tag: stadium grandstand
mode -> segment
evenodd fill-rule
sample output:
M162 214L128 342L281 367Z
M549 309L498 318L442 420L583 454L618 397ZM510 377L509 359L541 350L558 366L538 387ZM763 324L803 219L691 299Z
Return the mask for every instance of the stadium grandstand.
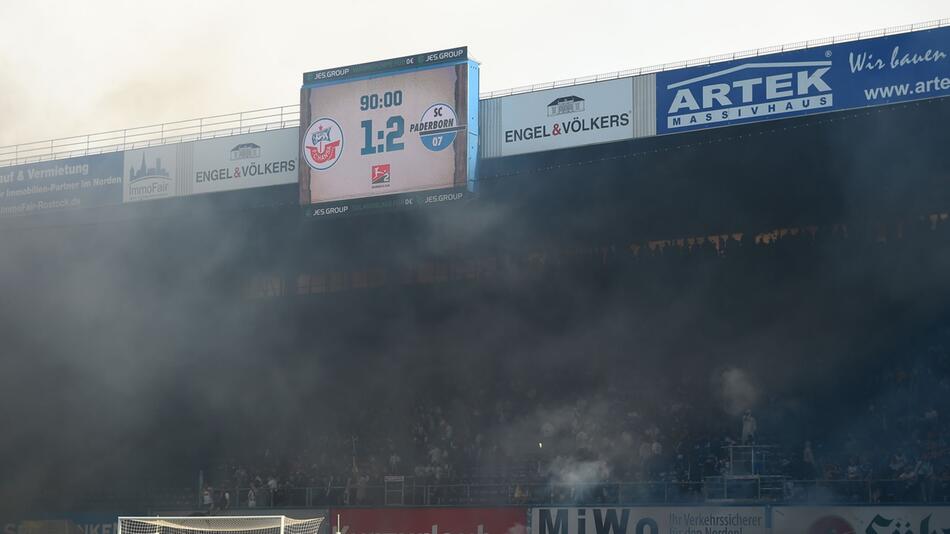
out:
M0 443L0 510L36 514L230 513L252 509L347 510L378 506L553 507L860 505L946 505L950 500L950 155L950 84L933 94L848 107L847 82L840 73L825 80L840 107L677 130L667 113L675 86L769 54L824 54L829 47L912 48L950 50L947 21L895 31L533 88L476 97L479 133L476 183L413 198L421 207L382 197L334 203L325 217L302 199L298 176L314 173L294 155L290 182L201 193L201 142L227 148L229 161L258 157L270 141L289 136L293 155L316 122L298 106L147 129L0 149L0 185L9 186L24 169L54 169L39 178L68 176L74 167L118 193L97 193L87 208L56 196L48 210L19 209L19 197L2 219L0 334L9 357L0 364L0 389L11 430ZM186 167L197 182L164 198L133 201L135 180ZM537 133L575 119L626 130L563 142ZM795 75L798 88L824 93L818 71ZM918 66L950 75L947 56ZM526 106L538 104L545 124L535 127ZM116 158L116 175L91 176Z

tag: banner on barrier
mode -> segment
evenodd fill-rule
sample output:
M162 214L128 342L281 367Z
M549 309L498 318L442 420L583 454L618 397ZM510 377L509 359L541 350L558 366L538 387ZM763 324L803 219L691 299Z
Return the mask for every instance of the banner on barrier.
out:
M69 516L63 519L21 520L2 522L2 534L47 534L51 533L72 534L115 534L117 530L117 516L110 516L81 514L76 516Z
M194 169L190 193L197 194L297 183L297 150L298 128L286 128L277 130L197 141L194 150Z
M903 507L881 506L839 507L773 507L772 512L772 520L773 532L785 534L826 534L834 532L844 534L930 534L950 532L950 508L942 507Z
M522 508L412 508L358 509L348 508L346 509L331 509L330 519L335 530L338 514L341 534L526 534L526 509Z
M123 159L121 153L114 153L81 157L0 168L0 216L8 216L41 213L55 210L112 205L122 203L122 169Z
M124 152L124 181L123 202L131 202L174 197L186 192L187 177L191 174L194 143L183 143L132 150Z
M867 107L950 95L950 27L946 27L773 54L664 72L656 73L657 134L667 134L717 126L777 119L816 113Z
M505 156L628 139L633 138L633 83L631 78L621 79L509 96L501 99L501 122L502 126L501 155Z
M764 507L613 507L609 508L593 507L589 508L535 508L530 511L530 534L764 534L768 532Z

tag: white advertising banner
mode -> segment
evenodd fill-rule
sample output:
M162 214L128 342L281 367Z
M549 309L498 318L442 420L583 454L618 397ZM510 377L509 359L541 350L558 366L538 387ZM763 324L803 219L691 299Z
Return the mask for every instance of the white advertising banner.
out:
M174 197L187 192L188 178L191 172L191 156L193 152L193 143L183 143L125 151L124 158L123 202L131 202Z
M297 167L297 144L299 132L297 128L282 129L199 141L195 143L191 193L196 194L296 183L298 178Z
M633 138L633 82L631 78L620 79L509 96L501 99L501 122L502 126L501 155L505 156L629 139Z
M909 507L873 506L854 507L773 507L772 512L772 520L773 532L785 534L930 534L950 532L950 507Z
M530 510L530 534L743 534L767 534L765 507L610 507L552 508L534 508Z

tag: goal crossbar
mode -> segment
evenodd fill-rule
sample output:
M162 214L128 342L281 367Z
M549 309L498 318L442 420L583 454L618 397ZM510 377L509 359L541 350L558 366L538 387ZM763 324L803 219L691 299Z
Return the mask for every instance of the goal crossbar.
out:
M183 532L192 533L202 532L206 534L247 532L257 534L268 532L272 534L316 534L325 518L295 519L280 515L262 515L260 516L161 516L139 517L124 516L118 518L117 534L175 534Z

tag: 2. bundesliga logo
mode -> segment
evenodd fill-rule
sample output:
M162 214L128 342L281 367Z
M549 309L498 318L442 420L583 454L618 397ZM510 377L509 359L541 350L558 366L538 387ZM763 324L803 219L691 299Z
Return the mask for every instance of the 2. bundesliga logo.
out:
M371 183L373 188L384 187L388 187L391 180L391 164L380 164L371 166Z
M304 154L307 164L312 168L319 171L326 170L333 166L342 155L344 146L343 132L338 123L331 118L323 117L312 122L304 137Z

